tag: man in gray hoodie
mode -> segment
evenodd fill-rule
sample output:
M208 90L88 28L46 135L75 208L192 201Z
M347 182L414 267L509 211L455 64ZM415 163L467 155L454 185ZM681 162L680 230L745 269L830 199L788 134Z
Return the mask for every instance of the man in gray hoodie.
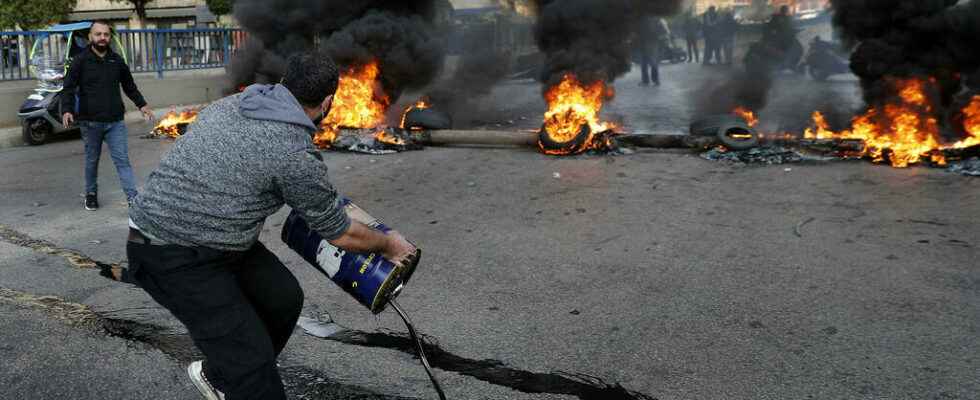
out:
M130 209L130 230L127 253L133 277L152 298L173 313L184 325L207 360L190 364L187 373L206 399L286 399L275 361L290 337L302 307L303 293L296 279L258 239L266 218L287 204L300 213L309 226L335 246L351 252L379 252L392 262L401 263L416 249L397 233L383 234L347 217L340 203L340 197L328 179L327 168L311 139L330 107L339 79L337 67L324 55L299 55L290 57L281 85L251 85L242 93L224 98L205 108L154 170Z

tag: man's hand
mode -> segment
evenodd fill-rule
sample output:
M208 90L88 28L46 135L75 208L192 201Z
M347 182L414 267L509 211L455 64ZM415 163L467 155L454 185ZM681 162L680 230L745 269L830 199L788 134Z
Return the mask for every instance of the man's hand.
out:
M407 264L415 254L416 248L412 245L397 231L390 231L386 234L372 228L358 221L351 221L350 227L340 236L330 241L331 244L346 251L361 253L378 252L386 259L401 266Z
M62 119L63 126L67 128L67 127L71 126L74 122L74 118L72 113L67 112L63 114Z
M410 243L397 231L392 230L387 233L387 243L386 247L383 251L384 258L396 264L404 266L407 265L410 258L415 256L416 248Z
M154 116L151 109L150 109L148 105L144 105L144 106L140 108L140 110L143 115L144 119L148 121L152 121L154 118Z

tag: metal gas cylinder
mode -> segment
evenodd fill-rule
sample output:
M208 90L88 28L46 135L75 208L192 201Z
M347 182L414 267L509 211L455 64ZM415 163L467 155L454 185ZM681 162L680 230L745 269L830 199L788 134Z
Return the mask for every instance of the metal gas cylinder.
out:
M386 259L379 253L358 253L348 252L334 246L309 227L296 210L292 210L283 225L281 239L292 249L315 268L324 274L373 313L377 314L384 310L388 303L398 295L413 273L421 256L421 250L417 250L409 265L400 266ZM391 229L363 210L348 199L344 198L341 203L351 220L357 221L386 234Z

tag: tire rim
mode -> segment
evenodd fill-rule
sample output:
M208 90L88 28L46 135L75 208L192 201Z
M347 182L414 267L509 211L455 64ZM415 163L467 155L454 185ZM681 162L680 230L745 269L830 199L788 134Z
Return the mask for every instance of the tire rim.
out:
M37 142L43 142L51 131L49 124L39 120L29 125L31 139Z

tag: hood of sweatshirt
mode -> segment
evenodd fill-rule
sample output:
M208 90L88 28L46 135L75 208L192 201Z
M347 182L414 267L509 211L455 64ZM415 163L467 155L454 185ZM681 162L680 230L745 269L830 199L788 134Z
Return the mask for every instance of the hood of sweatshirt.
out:
M242 115L248 118L259 120L282 122L301 126L312 132L319 130L305 113L302 107L289 90L280 84L270 85L254 84L247 87L241 95L239 109Z

